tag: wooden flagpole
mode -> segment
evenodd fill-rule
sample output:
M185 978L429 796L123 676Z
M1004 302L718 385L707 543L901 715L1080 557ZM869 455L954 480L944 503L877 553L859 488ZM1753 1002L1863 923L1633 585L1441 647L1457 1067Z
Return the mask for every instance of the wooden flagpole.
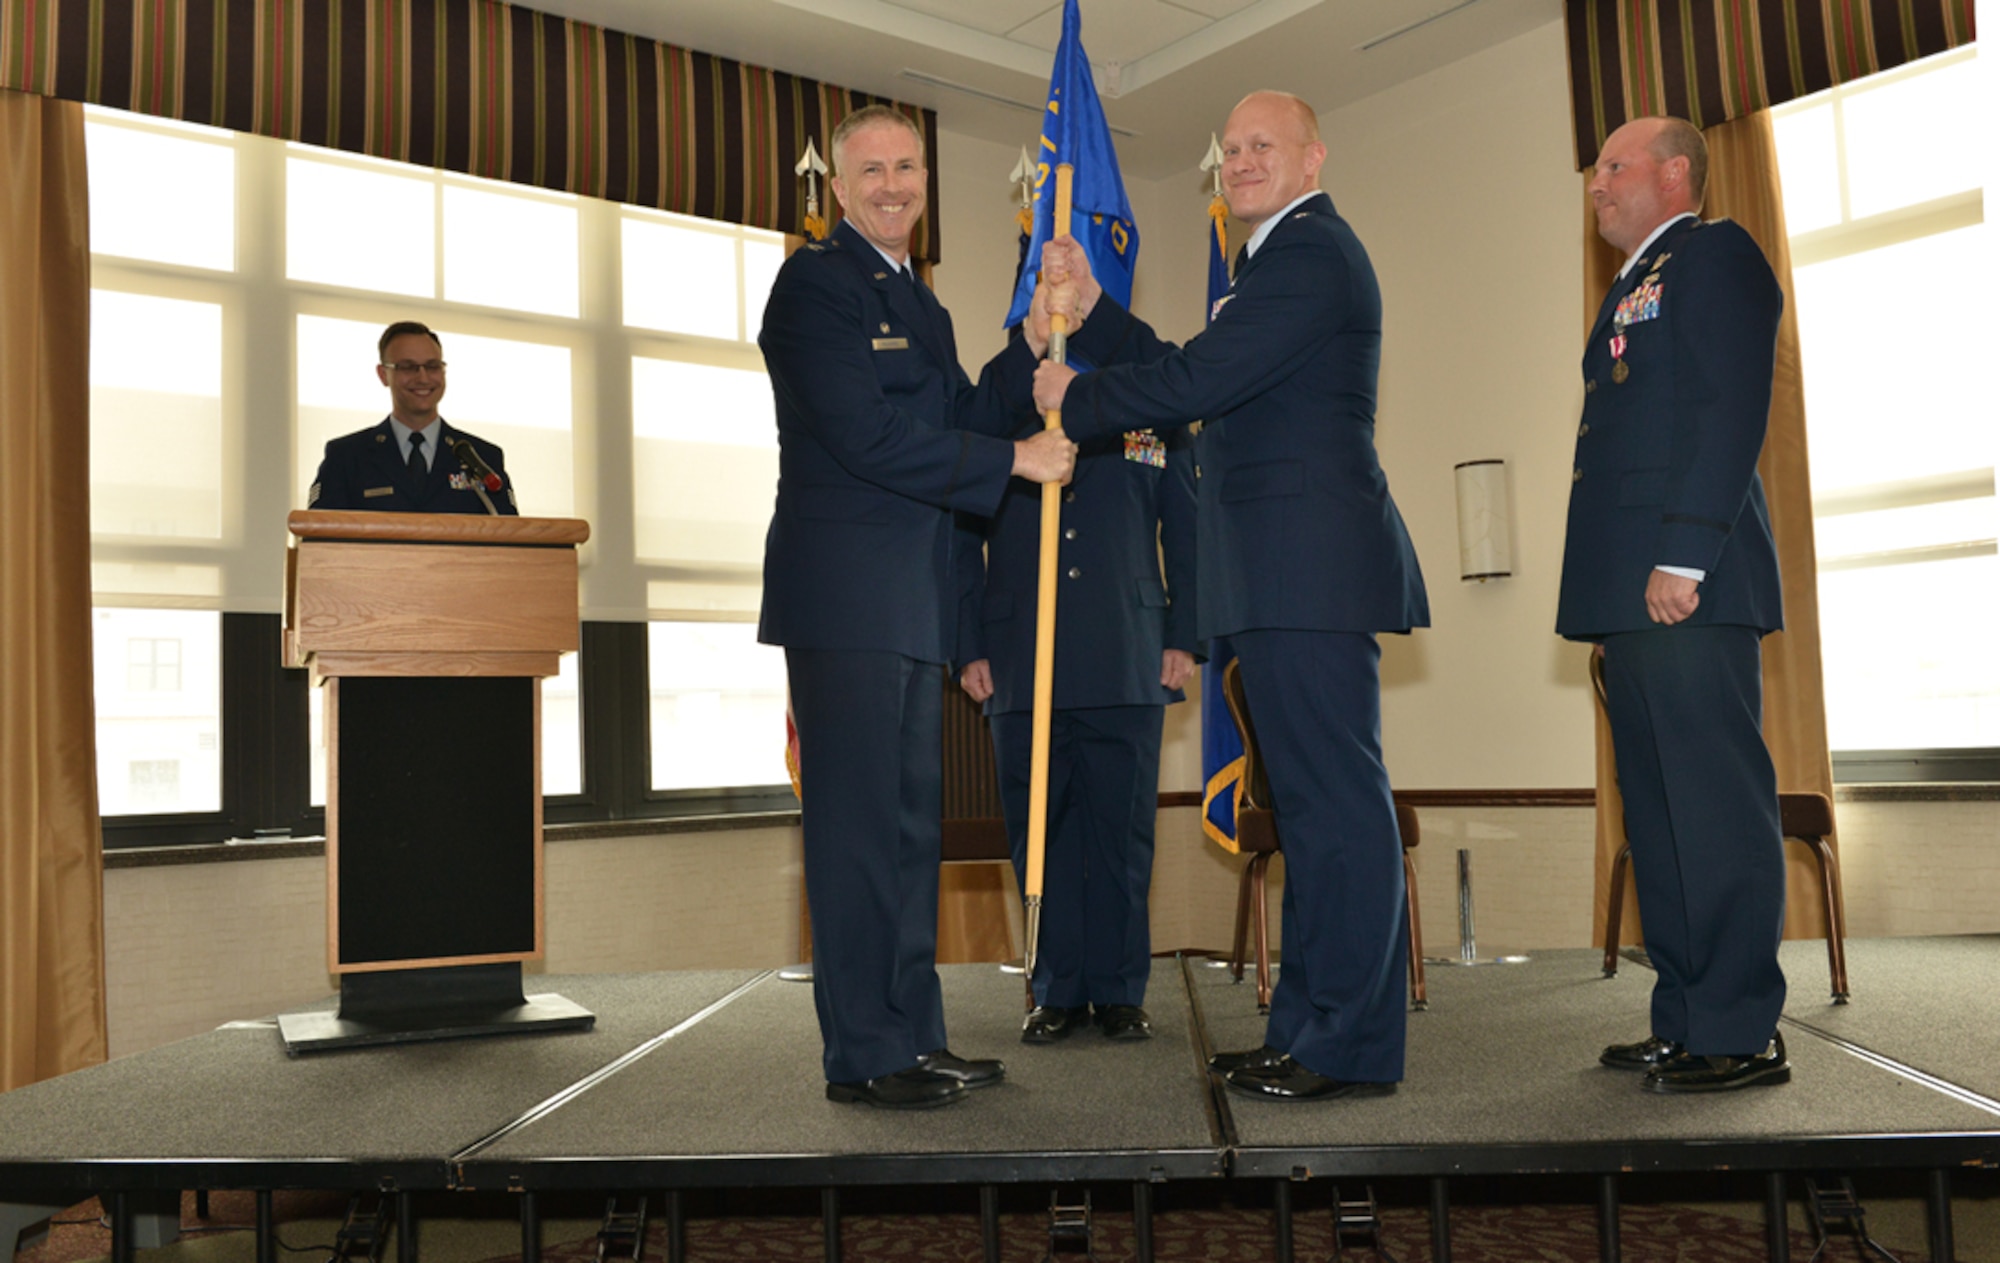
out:
M1031 1001L1038 946L1048 814L1048 792L1056 618L1057 570L1062 484L1053 482L1042 485L1035 661L1033 692L1030 791L1024 891L1025 919L1024 965ZM1073 167L1066 163L1057 166L1053 228L1058 235L1070 232ZM1066 362L1067 316L1052 312L1048 358L1059 364ZM1054 430L1061 426L1060 408L1045 413L1045 429Z

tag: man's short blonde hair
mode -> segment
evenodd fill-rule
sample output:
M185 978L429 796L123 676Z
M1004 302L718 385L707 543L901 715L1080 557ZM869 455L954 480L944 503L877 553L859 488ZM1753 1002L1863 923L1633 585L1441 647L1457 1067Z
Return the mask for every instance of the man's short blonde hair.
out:
M916 140L920 162L925 159L925 144L922 131L915 122L906 115L890 106L879 104L871 104L844 117L834 130L829 140L829 146L834 176L842 175L842 156L847 140L859 130L876 124L892 124L906 128Z
M1702 132L1687 121L1676 117L1662 116L1659 120L1662 126L1648 146L1648 150L1656 161L1663 163L1676 158L1688 159L1687 188L1694 209L1698 211L1704 202L1709 163L1708 149Z

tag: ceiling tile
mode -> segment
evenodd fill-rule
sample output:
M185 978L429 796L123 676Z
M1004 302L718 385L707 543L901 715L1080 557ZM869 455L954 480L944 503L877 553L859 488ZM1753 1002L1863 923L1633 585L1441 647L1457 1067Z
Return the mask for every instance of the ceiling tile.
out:
M1226 17L1243 10L1255 7L1266 0L1167 0L1174 6L1187 9L1211 19Z
M894 7L904 8L991 34L1002 35L1045 14L1053 13L1059 26L1061 7L1060 0L884 0ZM1216 3L1218 0L1199 0L1198 3ZM1231 3L1235 0L1219 0L1223 3Z
M1089 0L1083 13L1082 40L1091 60L1098 65L1132 63L1210 24L1208 19L1190 10L1162 0ZM1012 39L1053 53L1060 39L1062 10L1058 5L1008 33Z

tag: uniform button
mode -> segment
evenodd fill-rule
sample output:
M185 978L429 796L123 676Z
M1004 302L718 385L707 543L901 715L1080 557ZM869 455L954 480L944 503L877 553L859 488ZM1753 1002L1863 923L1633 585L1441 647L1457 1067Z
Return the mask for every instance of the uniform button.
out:
M1590 431L1590 428L1587 422L1579 425L1578 433L1579 437L1587 436Z
M1063 502L1073 502L1075 499L1075 492L1071 489L1066 489L1063 494Z
M1072 527L1064 530L1063 535L1064 539L1069 540L1074 540L1078 537L1076 529Z
M1583 471L1579 468L1575 468L1573 472L1572 480L1573 484L1581 481L1584 475Z
M1198 480L1202 475L1202 468L1197 464L1194 468L1194 475Z
M1597 387L1597 383L1595 379L1591 379L1586 382L1585 390L1587 395L1593 393Z
M1080 567L1071 567L1067 573L1069 578L1074 579L1080 578L1082 573Z

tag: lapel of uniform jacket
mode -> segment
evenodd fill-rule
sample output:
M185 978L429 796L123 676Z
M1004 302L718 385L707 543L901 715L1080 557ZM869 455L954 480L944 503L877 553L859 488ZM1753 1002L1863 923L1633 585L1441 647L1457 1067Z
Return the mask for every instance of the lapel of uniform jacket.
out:
M1231 291L1235 291L1250 272L1254 270L1261 258L1265 257L1273 240L1291 231L1293 222L1322 214L1336 214L1329 195L1321 191L1286 213L1259 245L1258 249L1241 262L1232 280Z
M1601 305L1586 343L1587 347L1601 336L1608 325L1620 301L1635 288L1657 265L1661 253L1672 253L1689 232L1699 225L1699 219L1683 219L1675 224L1653 242L1646 254L1633 262L1633 266L1611 286Z
M916 285L898 274L874 247L844 220L835 231L845 235L843 246L864 278L883 298L887 306L897 314L936 361L943 365L951 359L950 349L945 345L939 325L917 296ZM871 329L869 336L873 338L878 334Z

